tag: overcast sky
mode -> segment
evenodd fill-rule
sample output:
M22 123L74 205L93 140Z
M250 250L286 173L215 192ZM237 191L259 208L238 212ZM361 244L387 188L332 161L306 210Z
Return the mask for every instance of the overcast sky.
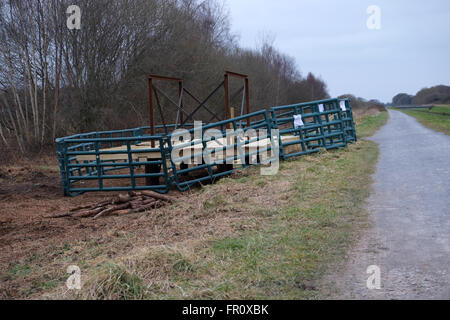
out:
M265 0L224 0L230 14L232 31L240 37L240 44L245 47L256 48L261 41L263 33L275 37L274 45L281 51L295 58L299 69L304 76L310 71L324 79L332 96L349 93L369 99L375 98L388 103L395 94L402 92L414 94L422 88L440 84L450 85L450 0ZM366 23L369 17L366 9L371 5L377 5L381 10L381 30L370 30Z

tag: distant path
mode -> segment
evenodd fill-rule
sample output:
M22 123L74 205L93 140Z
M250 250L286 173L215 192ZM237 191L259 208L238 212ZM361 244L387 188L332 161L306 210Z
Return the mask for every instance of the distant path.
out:
M349 257L347 267L341 276L334 278L339 291L334 298L361 299L450 299L450 136L426 128L413 118L401 112L389 110L390 118L387 124L370 139L380 144L380 157L374 177L373 193L369 199L368 205L373 226L362 238ZM381 290L368 290L365 282L369 276L366 272L368 265L378 265L381 270Z

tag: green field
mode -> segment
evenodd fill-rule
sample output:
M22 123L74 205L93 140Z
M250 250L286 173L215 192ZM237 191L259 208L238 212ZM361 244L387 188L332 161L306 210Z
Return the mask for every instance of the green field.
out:
M394 109L414 117L421 123L425 126L437 131L450 135L450 106L439 105L434 107L430 110L426 109L421 110L411 109L407 110L395 108Z
M450 115L450 105L436 105L428 112L431 113L440 113Z

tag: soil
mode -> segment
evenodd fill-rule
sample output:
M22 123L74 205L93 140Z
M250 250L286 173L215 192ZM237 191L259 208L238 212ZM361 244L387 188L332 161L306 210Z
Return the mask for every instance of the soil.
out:
M57 283L63 283L67 276L65 271L70 261L65 259L94 261L88 254L92 248L101 250L101 254L110 258L121 256L138 247L165 245L198 239L200 234L205 238L223 237L232 234L236 228L248 228L246 209L235 208L231 210L218 208L221 214L205 214L202 205L212 196L207 192L201 192L199 186L185 192L170 190L169 195L177 199L175 204L141 213L136 213L120 216L110 216L97 219L68 217L55 219L50 217L70 210L81 205L99 202L117 195L115 192L86 193L75 197L63 197L56 157L49 156L30 166L30 161L0 166L0 299L33 298L45 298L46 284L44 280L49 279L50 283L59 275L63 279ZM239 195L223 190L223 197L234 197L239 202ZM68 258L61 259L61 253L65 247L70 248ZM238 171L232 175L238 177L248 175L246 171ZM262 191L256 188L253 192L256 196ZM25 268L22 275L20 268Z

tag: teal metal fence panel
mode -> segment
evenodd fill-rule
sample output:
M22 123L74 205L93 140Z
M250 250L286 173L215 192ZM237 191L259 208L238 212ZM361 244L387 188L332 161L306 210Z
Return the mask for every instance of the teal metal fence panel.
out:
M99 191L153 190L165 194L173 185L183 191L199 183L208 183L230 174L238 168L244 168L254 165L265 164L279 156L282 160L315 152L321 149L330 149L342 147L357 140L351 104L348 99L328 99L271 108L269 113L263 110L231 119L204 125L197 129L192 123L184 125L184 138L189 140L180 141L176 125L156 126L154 137L148 134L150 127L142 127L133 129L86 133L55 139L64 195L73 196L86 192ZM278 137L273 137L271 129L279 129ZM301 116L301 126L295 123ZM171 156L175 153L179 154L176 159ZM211 130L215 130L215 134L210 134Z
M343 111L343 117L345 134L346 136L347 142L356 142L357 138L354 120L353 112L351 104L349 99L344 99L340 101L344 101L346 107L346 111Z
M327 150L346 146L348 142L356 141L356 135L354 127L353 117L350 103L348 99L327 99L315 101L271 108L271 112L273 127L279 129L280 135L280 155L283 160L290 158L312 153L319 151L321 149ZM295 117L301 116L302 124L297 126L295 124ZM345 112L341 106L341 101L347 105Z
M257 112L227 120L210 124L187 130L189 142L174 144L182 135L174 133L168 136L169 149L177 155L171 159L176 159L178 163L172 160L171 180L179 190L184 191L199 183L208 183L213 182L221 177L231 174L238 167L243 168L269 161L271 157L273 146L273 142L271 134L271 120L266 110ZM179 152L187 149L191 152L187 155L178 156ZM208 135L210 130L215 130L214 136ZM247 120L250 120L250 125L247 125ZM267 155L263 159L262 155Z
M64 194L72 196L86 192L99 191L153 190L162 193L167 193L170 183L166 164L168 155L167 144L162 136L149 136L143 134L145 128L137 128L128 130L112 131L83 134L57 139L56 144ZM151 185L145 182L150 180L154 181Z

